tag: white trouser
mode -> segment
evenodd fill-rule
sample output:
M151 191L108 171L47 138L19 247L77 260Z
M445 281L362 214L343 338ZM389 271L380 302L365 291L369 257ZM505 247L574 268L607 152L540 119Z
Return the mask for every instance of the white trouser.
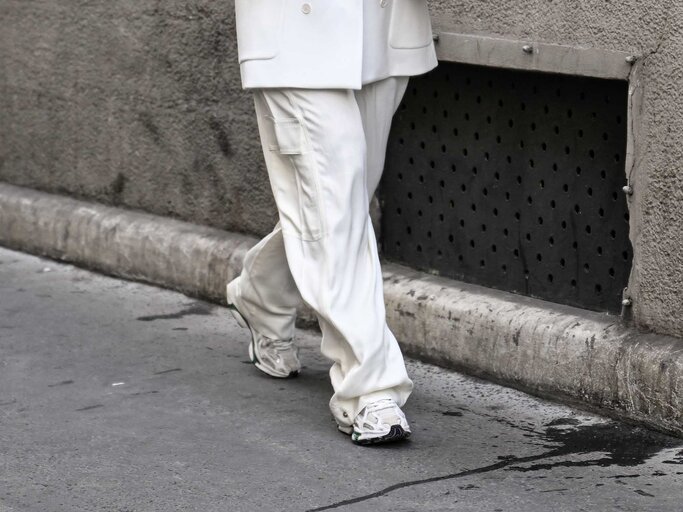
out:
M270 338L287 339L293 336L296 307L302 299L315 311L322 331L321 352L334 362L329 372L334 392L329 408L340 425L350 425L358 412L369 402L381 398L392 398L402 407L414 386L407 374L398 343L386 324L382 277L375 236L369 213L369 204L382 174L391 119L406 89L408 77L390 77L365 85L361 90L276 88L254 90L257 119L269 177L280 219L273 231L247 252L237 287L240 302L245 309L254 328Z

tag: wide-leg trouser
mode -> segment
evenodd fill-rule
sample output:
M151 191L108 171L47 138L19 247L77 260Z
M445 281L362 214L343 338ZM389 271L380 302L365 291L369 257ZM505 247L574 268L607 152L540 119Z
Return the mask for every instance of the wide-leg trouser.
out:
M364 86L361 90L331 90L286 88L256 89L254 95L258 125L270 182L279 213L279 221L273 231L247 252L242 273L237 279L239 302L245 309L254 328L270 338L287 339L293 336L296 307L302 299L315 311L322 331L321 352L334 362L329 372L334 392L329 407L338 424L350 425L356 415L368 402L381 398L392 398L402 407L412 390L398 343L386 323L382 278L375 235L369 214L369 204L382 174L391 120L406 89L408 77L390 77Z

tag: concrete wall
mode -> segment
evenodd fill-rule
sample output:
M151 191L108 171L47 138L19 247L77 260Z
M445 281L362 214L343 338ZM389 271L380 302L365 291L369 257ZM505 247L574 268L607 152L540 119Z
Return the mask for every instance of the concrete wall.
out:
M126 0L119 1L1 0L0 11L0 180L179 218L230 230L262 233L268 232L277 219L258 141L251 96L241 90L234 32L232 1Z
M241 90L236 55L232 1L124 0L114 3L101 0L89 2L2 0L0 12L0 180L12 183L167 215L228 230L265 234L275 222L275 212L257 138L250 97ZM630 51L640 56L643 100L635 126L640 148L632 175L635 192L631 201L632 237L634 244L634 270L630 286L637 325L662 333L683 336L683 174L677 166L683 159L683 85L683 4L670 0L595 2L587 0L436 0L431 3L434 18L463 32L490 34L522 39Z

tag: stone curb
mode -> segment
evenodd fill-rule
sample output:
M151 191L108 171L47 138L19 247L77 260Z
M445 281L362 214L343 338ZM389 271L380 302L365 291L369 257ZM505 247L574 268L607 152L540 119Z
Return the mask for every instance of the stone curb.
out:
M385 261L383 268L388 322L405 350L411 355L516 387L538 395L569 401L624 419L683 436L683 339L636 331L623 323L619 317L601 314L437 277ZM70 262L113 275L144 281L224 304L224 284L240 272L244 253L256 242L256 238L140 212L105 206L0 183L0 245ZM304 321L312 319L310 310L299 310Z

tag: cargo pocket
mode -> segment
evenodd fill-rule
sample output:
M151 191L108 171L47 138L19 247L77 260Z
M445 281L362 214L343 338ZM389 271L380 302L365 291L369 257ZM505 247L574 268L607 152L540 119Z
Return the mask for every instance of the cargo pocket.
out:
M279 153L283 167L283 172L271 174L281 218L283 233L291 234L305 241L316 241L324 235L322 214L320 203L320 188L317 167L307 134L304 126L299 118L276 118L271 118L273 130L273 142L270 146L270 150Z

